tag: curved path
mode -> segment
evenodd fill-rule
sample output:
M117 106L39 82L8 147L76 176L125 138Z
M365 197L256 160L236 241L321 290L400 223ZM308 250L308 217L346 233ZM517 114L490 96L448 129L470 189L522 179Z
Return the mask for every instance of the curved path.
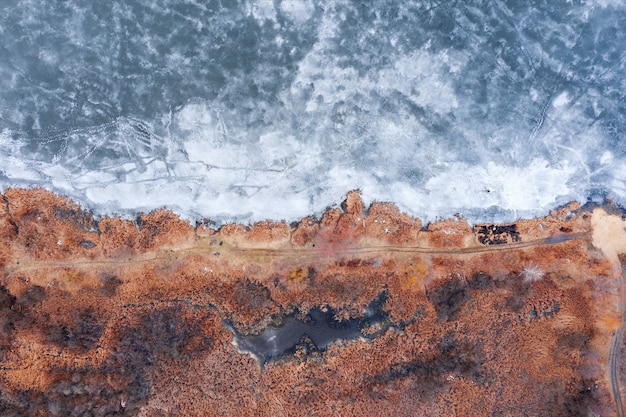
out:
M510 251L545 245L555 245L572 240L585 240L589 238L586 233L565 235L562 239L544 238L500 245L474 246L459 248L440 248L417 246L385 245L375 246L366 246L347 248L337 255L324 255L315 249L270 249L259 247L246 247L206 245L194 245L148 252L142 255L134 255L132 259L96 259L67 261L61 260L52 260L14 259L10 266L5 267L11 276L14 272L45 267L81 267L117 264L124 265L145 263L168 258L181 254L191 254L210 255L223 257L228 255L242 257L296 258L303 259L324 257L328 259L343 257L347 255L374 255L384 253L416 253L428 255L459 255L492 252Z
M620 365L622 344L624 343L624 328L626 320L626 297L624 294L626 279L626 263L622 263L621 286L621 299L623 313L621 326L616 332L613 337L611 343L609 359L609 367L611 387L616 411L618 417L624 417L623 403L621 398L620 381L619 369Z

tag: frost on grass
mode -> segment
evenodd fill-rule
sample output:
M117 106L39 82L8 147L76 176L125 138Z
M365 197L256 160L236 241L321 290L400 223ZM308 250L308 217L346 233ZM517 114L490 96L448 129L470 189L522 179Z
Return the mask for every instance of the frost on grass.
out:
M537 264L531 263L524 267L520 275L524 280L526 282L534 282L539 280L544 276L544 271Z

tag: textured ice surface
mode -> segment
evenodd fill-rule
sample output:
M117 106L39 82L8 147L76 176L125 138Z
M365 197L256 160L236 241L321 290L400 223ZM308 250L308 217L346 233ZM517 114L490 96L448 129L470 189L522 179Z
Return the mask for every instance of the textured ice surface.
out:
M626 5L620 0L529 2L510 1L470 2L219 1L51 2L7 0L0 8L0 187L37 185L68 194L97 212L129 214L165 205L188 217L208 216L218 220L254 221L269 218L293 220L310 213L320 213L329 202L339 201L349 189L360 188L366 201L391 200L410 213L428 219L460 213L472 221L499 221L542 214L549 208L572 199L584 201L607 193L626 204L626 114Z

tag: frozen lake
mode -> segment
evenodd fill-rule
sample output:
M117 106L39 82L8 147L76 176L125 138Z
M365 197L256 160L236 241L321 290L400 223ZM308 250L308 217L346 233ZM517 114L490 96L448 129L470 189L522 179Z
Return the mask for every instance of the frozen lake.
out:
M600 200L607 194L626 205L626 24L626 3L616 0L524 2L514 1L436 2L256 1L173 1L49 2L6 0L0 6L0 190L12 186L42 186L68 195L96 213L128 215L165 206L188 218L209 217L217 221L251 222L268 218L294 220L309 214L320 214L327 205L340 202L346 192L359 187L365 201L394 201L401 209L426 221L459 213L471 222L508 220L545 214L549 209L572 200Z

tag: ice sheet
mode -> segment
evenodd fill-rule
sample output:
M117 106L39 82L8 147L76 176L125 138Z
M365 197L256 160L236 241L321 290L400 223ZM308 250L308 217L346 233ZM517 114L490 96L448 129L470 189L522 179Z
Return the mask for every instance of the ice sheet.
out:
M0 21L0 186L41 186L69 195L96 213L131 215L165 206L189 218L252 222L269 218L292 221L309 214L318 214L352 189L359 188L366 203L376 200L390 201L426 221L459 213L471 222L511 220L539 215L568 200L584 201L608 194L626 204L625 96L626 86L626 6L620 1L560 2L525 5L510 0L475 4L377 2L362 8L358 3L298 1L250 1L228 8L216 3L185 3L167 0L157 7L151 2L96 4L14 2L1 6Z

